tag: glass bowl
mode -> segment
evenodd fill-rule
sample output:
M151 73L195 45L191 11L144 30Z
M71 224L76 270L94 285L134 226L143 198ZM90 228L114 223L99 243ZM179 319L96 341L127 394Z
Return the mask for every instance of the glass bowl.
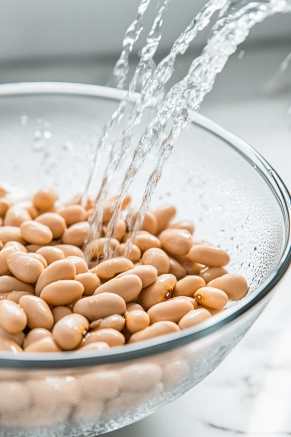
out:
M197 229L195 237L213 242L230 252L231 260L228 271L245 274L251 289L244 299L231 305L227 310L195 328L136 344L113 348L107 353L22 354L16 357L4 352L0 353L0 436L93 436L125 426L146 416L180 396L207 376L237 344L269 301L276 285L290 264L290 196L280 178L259 154L241 140L204 117L193 112L191 126L182 133L165 168L152 202L153 206L171 202L177 206L179 218L193 219ZM87 179L96 140L104 125L125 93L112 89L85 85L49 83L0 85L0 114L2 127L0 133L0 181L23 188L30 195L41 186L53 186L61 195L62 200L66 200L83 189ZM138 199L148 172L155 158L153 153L131 191L133 199ZM135 135L140 135L142 124Z

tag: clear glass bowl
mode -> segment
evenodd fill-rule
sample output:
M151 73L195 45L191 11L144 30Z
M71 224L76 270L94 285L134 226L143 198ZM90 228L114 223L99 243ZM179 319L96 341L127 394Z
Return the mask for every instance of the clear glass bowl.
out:
M198 114L192 114L192 124L180 137L166 166L153 200L153 205L171 201L178 207L178 218L192 218L197 228L197 236L227 249L232 257L228 271L245 274L250 285L250 292L244 299L198 327L143 343L112 349L107 353L25 354L15 357L5 353L0 353L0 436L93 436L127 425L144 417L180 396L207 376L237 344L269 301L275 286L290 264L290 196L279 177L260 155L240 139ZM90 157L97 137L125 92L100 87L74 84L36 83L0 86L0 114L2 127L0 133L0 180L25 189L28 193L32 193L40 186L53 186L65 201L84 187L90 166ZM142 177L132 190L134 200L141 193Z

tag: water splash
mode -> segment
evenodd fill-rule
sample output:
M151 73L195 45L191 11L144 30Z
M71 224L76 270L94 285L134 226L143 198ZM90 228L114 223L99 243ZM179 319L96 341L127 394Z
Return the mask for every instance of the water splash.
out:
M279 2L271 1L267 2L253 2L235 10L231 5L226 16L219 19L214 27L212 36L209 40L201 55L193 61L185 78L172 87L163 101L157 115L143 135L137 149L141 147L145 158L152 148L158 146L168 123L172 118L173 126L169 135L159 148L158 162L147 183L139 210L138 219L134 227L132 236L127 245L133 244L135 234L142 222L155 188L160 178L162 169L169 156L174 144L182 129L186 127L189 122L187 111L197 111L205 96L213 87L217 74L221 72L229 57L246 38L254 25L262 21L267 17L279 12L289 12L291 8L291 1L283 1ZM123 183L118 203L113 216L109 224L107 237L112 238L120 210L120 206L134 178L132 170L130 165ZM138 162L134 174L136 175L142 162Z
M168 6L169 2L165 1L157 16L149 35L146 46L141 52L141 58L129 88L129 92L125 98L120 103L119 107L105 127L97 148L94 159L94 166L91 172L85 191L83 198L84 203L87 201L86 194L92 181L94 173L100 161L100 157L109 134L118 123L124 114L126 106L136 88L138 80L143 84L140 98L129 115L121 137L121 142L116 142L112 148L109 161L100 188L92 218L92 227L89 242L98 237L102 227L102 213L104 205L108 192L108 185L116 170L129 151L133 130L140 122L145 109L152 103L154 97L159 101L163 99L164 87L172 75L174 71L175 60L179 54L184 54L194 37L208 25L213 14L217 11L222 9L228 5L228 0L210 0L175 41L169 55L164 58L153 72L151 66L153 56L158 46L161 36L161 29L163 16ZM135 153L133 159L133 164L128 172L128 176L135 167L137 163L141 164L145 156L145 150L143 154L140 147ZM86 258L90 259L90 255L84 246ZM118 203L119 209L122 203Z
M131 135L135 126L139 123L144 109L149 103L154 95L158 98L158 109L157 114L149 124L134 151L132 161L125 174L113 215L108 227L107 235L109 248L109 239L113 236L123 200L127 193L139 170L152 150L156 152L158 157L156 165L147 183L134 227L131 239L128 240L128 246L133 243L135 233L139 228L151 199L154 190L161 176L163 167L171 153L173 146L181 131L190 123L190 111L197 111L206 94L211 91L218 73L222 71L229 57L246 38L251 28L257 23L261 22L267 17L279 12L289 12L291 8L291 0L265 1L247 3L243 1L228 5L227 2L213 0L208 2L197 16L174 44L170 53L158 66L148 80L135 107L124 128L121 140L119 154L128 152ZM172 87L164 98L163 94L163 86L170 77L173 71L176 54L185 52L194 36L208 24L211 16L216 10L224 8L224 15L220 17L214 27L210 38L201 55L193 61L187 74L183 79ZM100 217L100 211L98 201L96 205L98 211L94 218L94 226L96 217ZM90 239L95 238L93 229ZM170 125L170 135L166 134Z
M159 10L153 24L146 41L146 44L140 53L140 60L130 83L128 92L125 98L120 102L119 106L105 126L99 141L95 148L95 151L92 158L92 167L82 198L82 203L84 206L87 202L89 189L99 164L101 156L109 136L113 129L120 127L124 115L129 105L132 100L137 87L139 84L142 88L151 74L153 66L153 57L155 54L161 38L164 15L168 8L172 0L165 0L162 6ZM117 144L112 149L109 162L116 157ZM100 186L104 188L104 179ZM101 200L99 200L99 210L100 208Z
M134 45L138 39L143 29L143 18L146 11L150 3L150 0L142 0L138 8L137 14L134 20L129 27L126 32L123 41L123 49L119 58L114 68L113 73L116 78L117 84L117 88L121 89L124 88L127 76L129 69L129 56L132 50Z
M281 74L285 72L288 68L291 63L291 52L290 52L285 59L281 62L278 73Z

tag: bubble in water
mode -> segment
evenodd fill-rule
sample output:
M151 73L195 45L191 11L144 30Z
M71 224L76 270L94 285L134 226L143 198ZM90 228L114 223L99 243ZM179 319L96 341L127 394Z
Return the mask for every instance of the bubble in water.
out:
M244 50L240 50L237 57L239 58L237 59L242 59L244 57L245 53L245 51Z
M51 138L52 134L50 130L44 130L43 135L44 138L47 139Z
M35 129L34 136L34 140L37 141L41 140L43 135L42 136L42 131L38 129L36 131Z
M28 123L28 116L26 115L22 115L20 118L21 125L26 126Z

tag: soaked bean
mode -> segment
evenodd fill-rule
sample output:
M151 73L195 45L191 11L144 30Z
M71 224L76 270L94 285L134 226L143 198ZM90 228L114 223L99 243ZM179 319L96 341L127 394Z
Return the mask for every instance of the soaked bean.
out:
M161 321L171 321L177 324L181 318L190 311L194 309L192 303L187 301L183 299L170 299L170 300L157 304L153 306L148 310L147 314L149 315L151 324Z
M49 210L53 208L54 204L58 198L57 194L51 189L50 188L46 188L38 191L34 196L32 200L33 204L33 206L39 210L45 210L43 211Z
M35 220L37 222L47 226L51 231L53 235L53 239L57 239L61 238L66 229L66 223L63 217L56 213L51 212L47 212L38 216Z
M88 266L85 260L79 257L75 256L69 256L65 259L68 261L69 261L75 265L76 269L76 275L88 272Z
M94 321L90 324L90 329L95 330L105 328L110 328L118 330L116 331L120 331L124 328L125 322L125 318L120 315L112 315L105 318Z
M189 252L189 258L198 263L200 263L210 267L222 267L229 263L230 258L227 252L219 248L201 245L196 245L191 248Z
M37 244L41 244L45 245L49 243L50 243L53 238L53 235L49 227L47 227L47 226L32 220L28 220L21 224L20 228L22 237L27 241L30 243Z
M29 244L25 246L28 252L31 253L36 253L36 251L44 247L48 247L49 246L42 245L33 244ZM50 246L51 243L53 242L49 243Z
M2 293L9 293L13 291L27 291L33 293L34 293L34 288L32 285L19 280L18 279L11 276L8 276L4 275L0 277L0 289Z
M48 305L43 299L36 296L32 296L27 295L20 298L19 303L20 307L22 307L27 317L27 324L30 329L39 328L44 328L50 331L54 323L53 315Z
M48 336L43 338L42 338L37 341L35 341L25 348L25 352L29 353L41 353L58 352L62 352L62 351L56 343L52 337Z
M0 240L0 252L2 250L4 246L2 242ZM0 225L1 227L2 223L0 220ZM1 220L2 220L2 219L1 218Z
M175 296L186 296L193 297L194 293L200 288L205 287L205 282L201 277L193 275L188 275L188 276L177 282L177 283L174 290Z
M69 226L73 225L76 223L85 221L87 216L86 210L81 206L79 205L70 205L60 209L58 212L64 219L68 227Z
M203 268L204 266L201 264L197 263L194 261L190 259L189 254L181 256L175 256L175 258L183 267L188 275L198 275Z
M125 319L126 327L129 333L133 334L146 328L150 325L150 318L148 314L142 309L143 310L132 310L125 313Z
M134 269L128 271L120 274L117 276L120 277L125 276L129 274L132 275L132 274L138 276L141 280L142 284L142 288L145 288L153 284L157 279L158 273L157 275L157 270L155 267L151 266L135 266Z
M45 269L47 266L48 265L46 260L42 255L34 253L30 253L29 255L34 258L41 262Z
M24 291L13 291L9 293L7 293L7 299L14 302L18 304L21 297L24 296L29 295L33 295L33 293Z
M125 314L131 311L135 310L139 310L144 311L143 307L137 303L130 302L126 304L126 309Z
M197 290L194 294L194 298L196 299L199 304L215 309L223 309L225 305L226 305L228 301L228 297L226 293L223 291L217 288L207 286Z
M210 318L211 318L211 316L210 312L205 309L196 309L189 312L180 320L178 324L181 330L195 326L200 323Z
M103 223L108 223L112 217L117 203L118 198L119 197L115 196L114 197L106 202L103 211ZM129 205L131 201L131 200L130 196L126 195L121 205L121 210L122 210L126 209Z
M0 276L5 275L9 273L8 260L10 257L12 253L20 252L23 253L27 253L27 249L22 244L15 242L8 242L10 243L6 243L0 253Z
M16 203L15 202L13 206L16 208L24 209L28 212L30 216L33 220L39 215L39 211L34 207L32 201L27 200L25 201L21 201Z
M14 355L18 355L19 353L23 352L22 348L14 341L10 339L2 337L0 337L0 351L3 351L13 353ZM1 390L1 398L3 394Z
M0 217L3 218L4 218L6 213L11 206L11 203L6 199L2 197L0 199Z
M52 337L52 335L50 331L44 328L34 328L29 332L25 338L23 346L25 350L31 344L40 340L47 337Z
M14 276L18 279L25 282L30 283L36 283L40 275L44 270L44 265L37 259L31 255L26 253L20 252L13 252L8 259L8 265L9 269Z
M74 245L79 247L83 246L83 245L88 238L90 234L90 226L88 222L86 221L82 221L84 222L79 222L71 226L65 230L62 236L62 243L67 244Z
M29 392L25 386L22 382L14 381L0 381L0 391L1 395L0 402L0 407L1 415L5 416L13 411L14 415L18 415L19 411L23 410L24 406L31 406L31 400Z
M121 241L124 236L126 232L126 224L124 220L120 219L118 219L115 230L113 236L113 238L118 239L116 240ZM107 226L103 226L104 235L106 235L108 228Z
M178 332L181 330L180 329L177 324L174 323L170 321L160 321L148 327L143 330L136 333L131 336L129 340L129 343L133 343L137 342L151 339L160 336L172 333Z
M55 324L64 317L73 313L72 312L67 306L58 306L51 309L52 312L54 320L54 324Z
M139 260L141 256L141 251L137 245L133 244L129 254L129 255L125 257L127 258L134 263L135 262L139 261ZM127 252L127 247L125 243L122 244L121 243L117 250L117 254L120 256L124 257L126 252Z
M84 254L81 249L75 246L66 244L62 244L54 246L62 250L65 256L65 257L72 256L77 256L84 259Z
M20 332L16 334L11 334L1 327L0 328L0 338L3 338L14 341L16 343L21 347L22 347L24 341L25 335L23 332Z
M100 285L97 289L94 294L99 295L105 292L108 293L113 293L118 295L122 297L125 302L129 302L135 298L140 292L142 288L142 283L139 277L133 274L134 275L128 275L119 277L112 279L104 284Z
M143 265L150 265L154 266L157 270L159 275L165 274L169 272L170 268L170 261L168 255L163 250L156 248L151 248L144 252L144 253L141 260Z
M97 342L86 344L86 345L81 347L76 350L77 352L82 351L92 351L90 350L97 351L101 351L110 349L110 346L105 342L99 341L95 341Z
M145 214L141 229L148 232L153 235L155 235L157 234L158 226L157 220L155 216L152 212L148 211Z
M109 371L99 371L92 373L83 374L78 378L82 395L85 399L92 400L98 399L103 401L109 399L116 397L120 389L120 371ZM91 343L86 346L92 345L95 343Z
M243 298L247 294L248 290L248 285L244 277L238 274L226 274L209 282L208 286L211 287L217 288L224 291L227 295L230 300L238 300Z
M51 283L42 289L40 296L48 305L55 306L67 305L72 303L81 298L83 293L84 289L83 285L79 282L74 280L58 280L58 281Z
M192 237L190 233L186 230L182 229L165 229L159 236L160 242L161 240L162 249L168 253L174 255L182 256L187 254L192 246Z
M118 274L128 270L133 269L134 265L133 264L129 259L121 257L116 258L110 259L101 263L95 267L93 271L96 273L99 278L108 280L113 278Z
M76 273L76 265L69 260L65 259L66 260L60 260L53 263L46 268L39 277L36 284L35 293L39 296L41 292L45 287L51 283L61 280L74 280Z
M82 346L84 346L91 343L99 342L103 342L107 343L110 347L120 346L124 345L125 341L125 339L122 333L121 333L115 329L109 328L104 328L96 330L95 330L88 333L85 337L82 343Z
M70 406L77 405L80 401L80 394L81 396L79 385L76 379L72 376L67 376L66 372L63 377L59 377L56 373L52 373L48 376L43 373L42 378L36 379L30 379L26 384L30 391L33 405L37 405L44 410L53 406L60 410L64 406ZM52 419L53 415L49 417ZM51 425L51 419L49 423Z
M154 305L162 302L172 297L173 290L177 282L175 276L169 274L165 274L158 277L155 283L146 288L141 291L139 298L139 303L146 309L148 309Z
M136 410L136 406L141 404L141 393L142 395L142 405L145 406L153 402L157 401L160 397L163 390L163 383L159 383L151 389L146 391L141 392L138 385L135 392L122 391L118 396L110 400L106 404L106 412L111 415L125 415L129 411Z
M208 267L200 271L199 276L201 276L204 280L207 285L210 281L211 281L219 277L228 273L227 270L222 267Z
M12 334L16 334L21 332L26 326L27 322L27 318L25 313L19 305L12 301L6 300L2 300L0 303L0 325L3 329Z
M151 248L161 248L161 243L159 239L153 235L145 231L141 231L137 233L134 243L141 249L142 253Z
M163 375L162 382L164 386L164 389L168 389L172 387L177 387L182 381L186 379L189 374L190 376L190 366L185 359L178 359L174 361L170 360L170 362L164 364L163 369Z
M94 294L95 290L99 287L100 283L100 279L99 278L96 274L90 272L87 272L76 275L75 280L79 282L83 285L84 289L83 296L90 296Z
M106 238L98 238L100 239L95 239L88 243L87 247L88 253L90 253L91 258L94 259L98 258L104 255L104 247L106 242ZM110 239L109 249L111 252L115 252L119 246L119 241L115 239Z
M207 307L203 305L198 305L198 309L200 309L204 308L206 310L213 316L217 314L221 313L225 310L223 309L215 309L208 307Z
M26 209L20 208L18 208L14 206L11 206L6 213L4 221L4 225L7 226L13 226L18 227L24 222L32 219L32 218Z
M111 293L103 293L101 294L83 298L77 302L74 306L73 311L86 317L91 322L95 320L101 319L109 316L115 314L123 315L126 309L125 301L119 295Z
M61 260L66 258L65 257L64 252L60 249L56 247L50 246L44 246L38 249L37 249L36 253L43 256L46 260L48 265L52 264L53 262Z
M187 301L191 303L193 307L193 309L198 309L198 304L196 300L196 299L193 298L188 296L178 296L171 299L173 300L177 300L181 299Z
M185 220L180 220L182 221L174 222L170 222L168 226L169 229L183 229L188 231L191 235L193 234L195 229L193 224L191 221Z
M167 227L176 214L176 209L174 206L170 205L165 205L160 207L153 211L153 213L157 220L158 225L157 234L158 234L167 228Z
M74 408L72 419L73 422L78 423L82 426L82 424L86 423L93 420L95 421L101 419L103 411L104 411L104 404L102 401L98 400L90 400L90 402L88 403L83 404L82 402Z
M61 349L66 350L73 350L79 346L83 338L89 327L89 323L86 318L79 314L72 314L67 316L66 316L57 322L54 327L52 332L54 340Z
M128 365L120 369L120 390L126 392L141 392L147 391L151 389L162 379L163 373L161 368L159 365L151 363L145 363L141 363Z
M22 236L21 232L20 227L10 226L1 226L0 229L0 240L4 245L9 242L11 242L11 241L20 243L25 246L26 242Z
M169 257L170 263L170 268L169 273L174 275L179 280L185 277L187 273L183 266L177 261L173 258Z

